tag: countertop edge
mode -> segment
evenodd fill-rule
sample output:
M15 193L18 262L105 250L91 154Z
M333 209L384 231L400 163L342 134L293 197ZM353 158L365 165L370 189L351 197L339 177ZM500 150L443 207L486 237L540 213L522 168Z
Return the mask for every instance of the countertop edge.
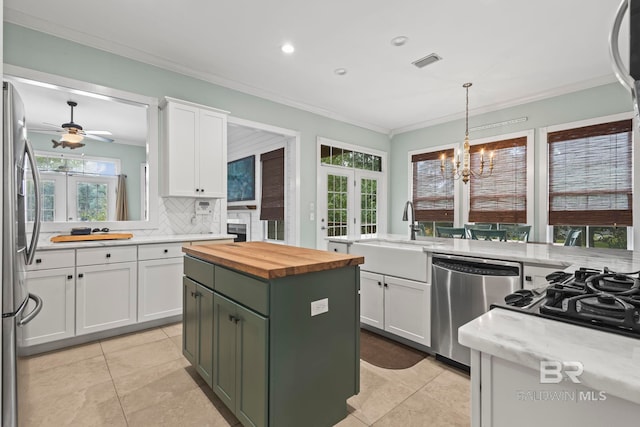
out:
M581 384L597 391L604 391L622 399L640 404L640 372L636 369L640 362L640 340L597 330L567 324L521 313L495 308L459 328L458 336L460 344L532 369L538 372L541 361L578 361L583 364L584 370L580 377Z
M36 250L42 251L47 250L76 249L94 247L116 246L137 245L164 243L170 243L191 242L217 240L232 240L237 236L226 234L188 234L136 236L135 232L133 237L129 239L122 239L72 242L63 242L55 243L48 241L38 243Z

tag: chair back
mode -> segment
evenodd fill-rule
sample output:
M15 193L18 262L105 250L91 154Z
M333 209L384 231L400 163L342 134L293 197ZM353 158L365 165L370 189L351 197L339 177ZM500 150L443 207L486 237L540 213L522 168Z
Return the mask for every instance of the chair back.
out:
M473 228L469 230L471 234L471 238L475 240L492 240L497 239L500 241L507 241L506 236L507 230L500 230L478 229Z
M466 234L467 238L471 238L471 234L470 231L472 228L475 229L490 229L492 228L492 224L464 224L464 227L466 231Z
M564 245L565 246L579 246L580 242L581 234L582 230L578 229L570 229L565 240Z
M511 240L518 241L528 242L529 234L530 234L531 226L529 225L522 226L507 226L503 228L507 233L507 240Z
M444 227L436 226L437 237L444 237L451 238L458 237L464 239L465 237L465 228L449 227Z

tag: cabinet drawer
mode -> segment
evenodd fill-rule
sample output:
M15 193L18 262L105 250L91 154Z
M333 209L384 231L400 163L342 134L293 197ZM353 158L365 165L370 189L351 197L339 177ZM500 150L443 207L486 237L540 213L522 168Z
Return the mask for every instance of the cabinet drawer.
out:
M72 267L75 265L75 250L71 249L64 250L36 251L33 262L32 264L27 266L27 271L34 271L46 269Z
M124 262L136 261L137 255L137 246L124 246L122 247L103 247L97 248L77 249L77 266L101 264L110 264Z
M184 274L195 281L213 290L214 288L214 268L213 264L188 256L184 256Z
M138 245L138 260L147 260L180 257L183 255L182 248L182 243L161 243L163 244L158 244Z
M215 290L220 293L264 315L269 315L269 306L268 302L269 294L269 283L245 275L219 266L215 266Z

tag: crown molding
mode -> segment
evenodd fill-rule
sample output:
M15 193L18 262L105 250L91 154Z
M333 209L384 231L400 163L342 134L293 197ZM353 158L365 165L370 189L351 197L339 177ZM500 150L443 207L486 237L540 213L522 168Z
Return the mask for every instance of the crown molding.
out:
M522 98L514 99L485 106L469 110L470 116L475 116L525 104L575 92L615 82L617 82L615 75L610 74L578 82L541 92ZM390 135L392 137L396 135L464 118L465 116L464 111L430 120L419 122L414 124L391 130Z

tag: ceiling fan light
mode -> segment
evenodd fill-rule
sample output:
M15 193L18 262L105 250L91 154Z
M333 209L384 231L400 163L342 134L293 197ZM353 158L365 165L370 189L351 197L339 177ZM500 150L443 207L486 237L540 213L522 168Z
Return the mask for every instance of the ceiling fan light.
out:
M61 140L69 142L76 143L81 142L83 139L83 135L75 133L65 133L64 135L63 133Z

